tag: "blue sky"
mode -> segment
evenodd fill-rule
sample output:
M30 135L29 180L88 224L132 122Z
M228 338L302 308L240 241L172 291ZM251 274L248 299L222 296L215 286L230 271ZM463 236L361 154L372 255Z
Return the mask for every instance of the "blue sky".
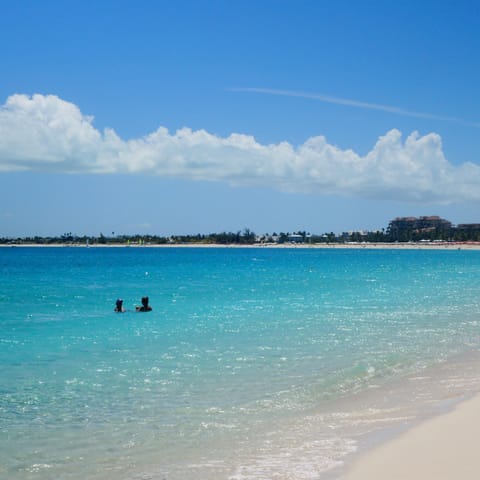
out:
M383 228L396 216L438 214L456 223L480 222L480 57L480 8L475 1L295 1L281 0L235 1L27 1L2 1L0 39L0 236L132 233L150 234L203 233L251 229L258 233L304 230L314 233Z

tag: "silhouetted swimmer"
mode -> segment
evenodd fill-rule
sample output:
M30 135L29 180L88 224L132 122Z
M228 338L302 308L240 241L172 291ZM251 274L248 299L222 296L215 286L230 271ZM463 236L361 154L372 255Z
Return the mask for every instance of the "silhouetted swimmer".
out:
M149 298L150 297L146 296L141 299L142 306L136 306L136 311L139 312L147 312L152 310L152 308L149 304Z
M123 300L121 299L117 299L116 301L116 305L114 311L118 313L122 313L126 311L125 310L123 307Z

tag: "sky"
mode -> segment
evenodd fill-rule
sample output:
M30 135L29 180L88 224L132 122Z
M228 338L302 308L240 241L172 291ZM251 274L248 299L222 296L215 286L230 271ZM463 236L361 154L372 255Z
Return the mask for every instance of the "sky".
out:
M96 0L3 0L0 9L0 237L60 235L69 232L78 235L144 234L167 235L249 230L259 233L304 231L315 233L384 229L397 216L438 215L455 223L480 223L480 3L476 1L310 0Z

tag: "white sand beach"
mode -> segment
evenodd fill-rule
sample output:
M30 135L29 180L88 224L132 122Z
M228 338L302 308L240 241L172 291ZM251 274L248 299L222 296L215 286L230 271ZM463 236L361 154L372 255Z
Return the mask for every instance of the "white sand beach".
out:
M340 480L477 480L480 476L480 455L479 451L480 433L480 394L456 406L452 411L426 421L399 436L360 456Z
M480 242L406 242L404 243L319 243L315 244L303 243L286 243L282 244L272 243L238 244L193 243L149 244L126 244L122 243L116 244L91 244L87 247L96 248L240 248L254 248L301 249L366 249L425 250L480 250ZM85 243L62 243L46 244L24 243L12 243L8 244L0 244L0 248L33 247L45 248L58 247L77 247L86 248Z

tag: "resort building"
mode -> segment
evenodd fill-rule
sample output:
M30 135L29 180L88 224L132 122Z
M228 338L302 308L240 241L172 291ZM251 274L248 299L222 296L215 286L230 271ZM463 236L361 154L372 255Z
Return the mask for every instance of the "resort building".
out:
M458 224L457 226L457 230L467 232L475 232L480 231L480 223L476 223L472 224Z
M398 217L391 221L388 227L387 232L391 240L396 241L407 241L425 239L429 239L432 235L439 236L448 236L452 229L452 223L438 216L423 216L419 217Z
M298 234L289 234L288 237L288 242L295 243L304 243L305 241L305 236Z

